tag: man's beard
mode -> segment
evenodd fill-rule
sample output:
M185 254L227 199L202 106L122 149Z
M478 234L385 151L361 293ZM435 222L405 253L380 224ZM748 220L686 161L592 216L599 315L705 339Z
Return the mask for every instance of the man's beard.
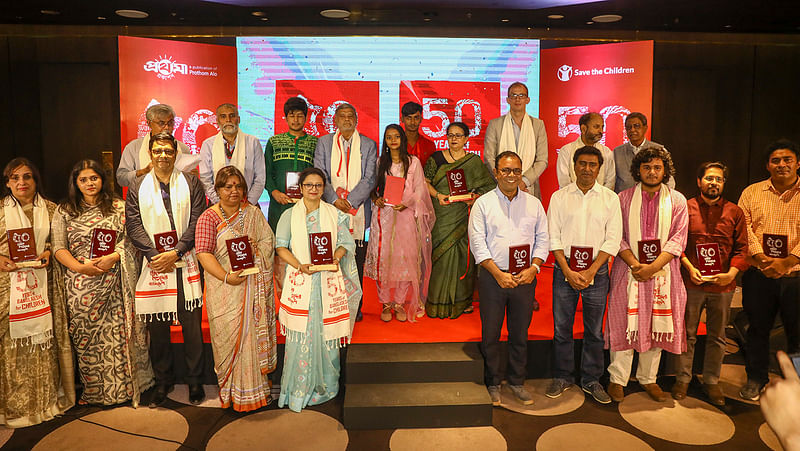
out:
M710 192L706 190L707 191L701 191L704 197L710 200L714 200L719 198L721 195L721 190L717 190L716 194L711 194Z

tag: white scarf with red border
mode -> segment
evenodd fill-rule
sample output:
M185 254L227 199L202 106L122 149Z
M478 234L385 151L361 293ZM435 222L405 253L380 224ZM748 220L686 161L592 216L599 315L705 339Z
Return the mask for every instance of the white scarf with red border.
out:
M47 269L23 268L10 273L10 285L9 330L12 346L39 345L47 348L52 344L53 332L53 321L48 296ZM33 226L25 214L21 205L10 196L4 198L3 206L7 230L33 227L37 256L45 251L50 232L50 220L45 201L37 194L33 206Z
M161 320L177 320L177 269L167 273L160 273L151 269L145 256L135 292L135 312L145 321L156 319ZM159 184L154 172L150 170L140 185L138 193L139 208L143 227L151 239L155 243L154 235L172 230L168 214L164 205ZM169 182L171 208L179 240L188 227L191 211L191 198L189 186L184 174L174 169ZM189 311L202 305L202 290L195 250L193 249L182 257L187 266L181 271L185 302L185 309Z
M674 335L673 317L671 306L671 272L669 262L653 276L651 338L656 341L665 341L672 342ZM639 283L633 278L632 273L628 270L627 292L628 298L626 340L630 343L638 340L639 328ZM672 202L670 190L666 185L662 184L659 194L658 221L657 233L663 250L664 244L668 241L672 218ZM638 243L642 238L641 223L642 191L640 182L635 188L628 216L629 236L629 241L635 256L638 249Z
M351 332L349 300L341 268L337 272L325 271L319 272L322 296L322 315L324 340L329 348L344 346L349 339ZM280 301L279 320L282 331L289 341L303 342L307 331L308 314L312 293L312 275L305 274L298 269L288 266L284 280ZM301 200L291 208L291 236L290 243L291 251L301 264L310 263L309 234L306 223L307 211L305 202ZM319 210L320 231L331 233L331 249L335 251L337 247L337 227L338 210L330 204L320 201Z

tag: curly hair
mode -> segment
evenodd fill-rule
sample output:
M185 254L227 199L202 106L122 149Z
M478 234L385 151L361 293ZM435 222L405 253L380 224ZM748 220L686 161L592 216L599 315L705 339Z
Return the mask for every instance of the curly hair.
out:
M641 183L640 166L645 163L657 158L662 160L664 165L664 176L661 182L665 184L675 175L675 170L671 155L666 149L662 147L648 146L639 151L633 158L630 169L634 182Z

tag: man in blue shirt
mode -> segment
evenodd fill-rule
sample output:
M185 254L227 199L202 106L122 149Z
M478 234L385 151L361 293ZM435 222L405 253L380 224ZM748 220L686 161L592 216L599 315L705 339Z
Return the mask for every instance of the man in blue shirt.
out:
M508 340L509 344L507 373L506 378L512 392L519 402L525 405L533 404L532 397L523 386L526 374L528 330L533 313L536 279L540 266L547 257L549 246L546 215L540 201L532 195L518 189L522 175L522 161L515 152L504 151L495 158L495 177L498 183L497 188L481 196L474 204L470 215L468 231L470 244L476 263L482 267L479 277L480 314L482 326L482 337L481 348L485 362L485 382L494 405L500 405L500 384L502 380L499 341L503 322L507 315Z

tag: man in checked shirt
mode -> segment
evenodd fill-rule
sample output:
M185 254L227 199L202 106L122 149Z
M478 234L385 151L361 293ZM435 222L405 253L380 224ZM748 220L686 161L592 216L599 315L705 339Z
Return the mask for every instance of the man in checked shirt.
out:
M787 353L799 352L798 330L800 289L800 186L798 152L798 144L787 140L779 140L769 145L766 154L766 168L770 175L769 179L747 186L741 196L738 204L744 211L747 227L750 269L743 274L743 306L749 321L745 348L747 381L739 393L742 398L755 401L759 399L761 390L768 381L769 353L769 336L777 313L780 312L787 341Z

